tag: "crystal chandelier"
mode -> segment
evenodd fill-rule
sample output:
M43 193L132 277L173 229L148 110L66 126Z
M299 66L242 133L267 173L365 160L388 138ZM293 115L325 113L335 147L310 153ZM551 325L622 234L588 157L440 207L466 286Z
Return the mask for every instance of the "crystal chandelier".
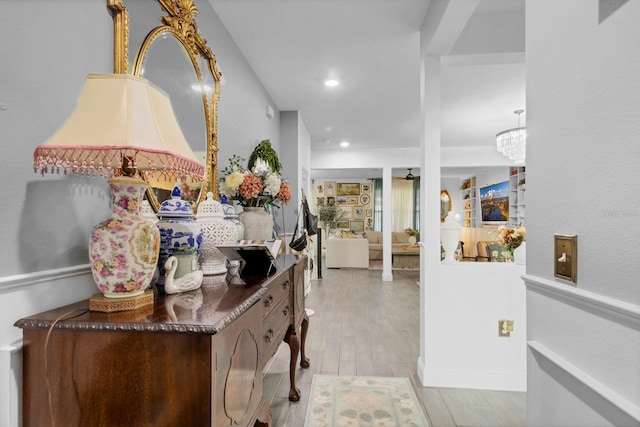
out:
M497 150L516 163L522 163L525 161L526 153L526 128L520 126L520 114L524 112L524 110L520 109L513 112L518 115L518 127L500 132L496 136Z

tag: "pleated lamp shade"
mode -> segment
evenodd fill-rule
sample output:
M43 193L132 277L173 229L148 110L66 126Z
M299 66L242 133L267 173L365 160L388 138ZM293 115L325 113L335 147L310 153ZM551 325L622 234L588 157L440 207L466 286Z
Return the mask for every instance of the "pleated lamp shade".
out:
M168 97L143 78L125 74L89 74L75 109L60 129L49 139L34 150L34 169L42 173L69 172L76 174L99 174L106 178L111 177L123 164L123 157L131 159L127 166L145 172L149 175L171 177L181 174L202 181L205 167L194 154L179 127Z

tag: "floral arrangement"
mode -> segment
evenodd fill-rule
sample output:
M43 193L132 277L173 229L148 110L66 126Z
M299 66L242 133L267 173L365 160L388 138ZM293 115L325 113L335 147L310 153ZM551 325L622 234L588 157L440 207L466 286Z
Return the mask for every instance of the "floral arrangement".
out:
M403 231L409 236L417 236L418 232L418 231L412 228L407 228Z
M259 158L254 161L252 169L247 169L242 166L244 159L234 154L229 160L229 165L223 169L224 176L220 181L220 193L229 199L238 201L241 206L246 207L263 207L269 205L277 206L281 203L287 203L291 198L291 191L288 185L283 179L280 174L274 171L267 162Z
M499 243L506 246L511 250L517 248L525 240L526 236L526 230L524 226L520 225L513 227L505 226L503 225L498 228L497 233L497 239Z

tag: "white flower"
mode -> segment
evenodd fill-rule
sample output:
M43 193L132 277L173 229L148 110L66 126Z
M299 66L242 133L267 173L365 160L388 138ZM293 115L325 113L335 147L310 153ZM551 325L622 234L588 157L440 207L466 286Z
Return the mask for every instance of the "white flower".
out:
M238 171L234 171L229 175L225 178L224 182L226 187L232 192L235 193L240 185L241 185L244 179L244 174Z
M277 195L280 190L281 180L278 174L274 173L270 173L264 181L264 191L263 189L264 194Z
M259 158L254 163L253 173L257 175L264 175L271 171L271 169L267 163L263 160L263 159Z

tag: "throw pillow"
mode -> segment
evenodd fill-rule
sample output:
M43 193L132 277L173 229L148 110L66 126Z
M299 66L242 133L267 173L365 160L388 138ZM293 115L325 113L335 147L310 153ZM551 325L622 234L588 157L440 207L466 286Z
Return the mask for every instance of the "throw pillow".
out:
M506 252L506 247L500 244L496 243L488 244L488 256L492 262L505 262L506 260L503 252Z
M382 244L383 243L382 238L383 237L378 237L377 242L378 244Z

